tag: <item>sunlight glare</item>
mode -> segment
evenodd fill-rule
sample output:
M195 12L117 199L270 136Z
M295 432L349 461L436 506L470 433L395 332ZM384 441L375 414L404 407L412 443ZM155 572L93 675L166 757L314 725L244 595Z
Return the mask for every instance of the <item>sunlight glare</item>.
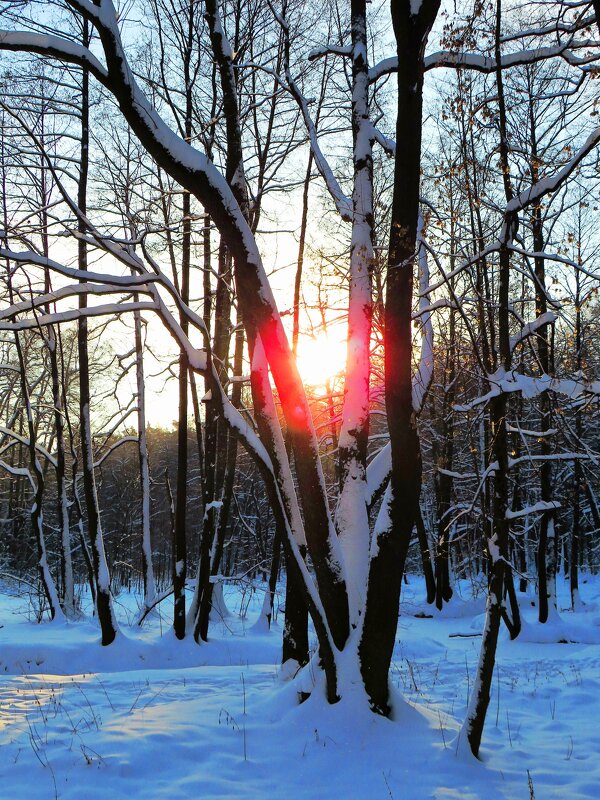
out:
M325 390L326 383L342 373L345 367L346 355L346 341L325 333L321 333L314 336L300 336L298 343L297 363L299 371L306 384L318 390Z

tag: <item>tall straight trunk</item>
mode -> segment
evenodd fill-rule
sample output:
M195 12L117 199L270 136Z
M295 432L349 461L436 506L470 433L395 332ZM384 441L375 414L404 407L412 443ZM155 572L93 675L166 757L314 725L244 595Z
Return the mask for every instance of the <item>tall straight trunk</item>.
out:
M527 550L526 537L527 526L525 526L522 534L514 537L512 543L512 556L513 560L518 566L518 570L520 574L519 581L519 591L524 594L527 590ZM524 501L523 482L519 473L519 464L513 468L513 489L511 507L511 511L514 512L522 508ZM518 459L521 451L521 445L520 436L514 432L510 446L514 459ZM520 419L522 415L522 400L518 398L516 404L515 418Z
M34 494L30 514L31 526L36 542L38 559L37 566L43 593L48 603L51 619L63 618L64 614L61 608L56 585L49 569L43 523L44 474L37 456L36 445L36 428L34 423L29 388L26 375L26 365L19 333L15 331L14 340L18 358L20 391L26 418L28 442L27 447L29 459L29 478ZM0 143L2 221L2 245L8 248L8 224L7 187L5 163L5 142L3 134ZM6 278L8 285L9 304L13 305L14 297L9 260L6 260ZM9 518L15 514L12 502L12 480L9 498ZM22 463L20 444L18 457L10 466L16 466ZM15 537L16 553L22 548L22 542L20 538ZM46 195L43 186L44 177L42 171L42 197ZM42 213L44 215L44 203L42 199ZM13 418L19 413L14 411ZM47 238L43 238L47 247Z
M142 518L141 522L142 536L141 548L142 556L142 566L144 586L144 610L150 609L155 599L156 591L152 557L150 510L150 475L146 423L146 408L145 381L143 355L142 322L140 311L134 311L134 330L136 354L136 383L138 411L137 415L139 472L142 504Z
M206 377L205 385L207 395L205 424L205 466L203 478L203 501L204 511L202 525L196 587L188 618L193 627L196 640L207 637L210 608L206 596L211 592L210 581L213 549L219 529L219 519L223 501L223 493L227 464L227 451L228 433L219 414L217 398L211 397L211 377ZM219 381L227 380L231 334L231 257L222 243L219 248L218 269L214 316L213 359L217 366Z
M143 620L152 608L155 601L156 591L152 557L150 506L150 474L146 422L146 396L144 362L143 322L140 310L135 310L133 314L134 330L135 362L136 396L137 402L138 464L141 499L141 548L144 597L143 604L137 620ZM130 152L128 147L123 186L123 223L125 235L129 234L131 240L135 241L138 236L131 205L131 189L134 180L130 173ZM139 295L134 292L133 299L135 303L139 300ZM128 134L128 146L131 142L131 135Z
M297 263L294 284L293 309L292 350L294 356L296 358L300 325L300 296L304 264L305 246L308 216L309 198L309 191L312 171L313 155L311 150L308 160L307 169L303 185L302 206L301 222L299 236Z
M354 628L358 624L366 593L370 536L367 497L366 465L369 424L370 370L370 344L372 313L371 276L374 255L373 176L373 129L370 121L367 46L366 1L354 0L351 4L352 66L352 112L353 158L352 231L350 250L350 272L347 349L342 419L338 445L341 489L336 510L335 523L344 554L351 623Z
M177 454L177 469L173 564L174 615L173 628L177 639L184 639L186 630L186 611L185 584L187 573L187 491L188 469L188 379L189 365L186 353L182 348L179 358L179 400ZM188 26L183 55L183 64L185 92L184 131L186 142L190 143L192 135L192 98L193 82L191 70L191 57L194 44L194 4L190 2L188 8ZM184 188L182 208L182 244L180 290L181 298L185 304L189 304L189 292L191 249L191 193ZM184 335L188 335L189 325L187 317L182 313L180 317L180 324Z
M583 478L580 459L575 459L573 481L573 515L571 539L570 565L569 580L570 584L571 604L573 610L578 610L580 605L579 592L579 568L581 529L581 507ZM583 364L583 353L581 307L581 272L577 270L575 276L576 283L575 298L575 364L578 376L580 376ZM576 409L575 429L577 440L582 441L583 428L581 411ZM581 264L581 221L579 218L578 253L578 264Z
M75 612L74 579L71 545L69 510L69 500L67 492L66 455L64 410L60 385L60 376L58 362L57 341L54 329L49 327L47 339L50 360L56 439L56 480L58 523L61 534L61 561L62 595L64 609L67 616L73 616Z
M177 469L173 564L174 612L173 628L177 639L185 638L185 585L187 570L187 543L186 539L187 525L188 434L188 374L189 366L186 352L181 349L179 359L179 398L177 452ZM189 299L190 243L191 228L190 217L190 194L184 191L183 204L183 226L181 280L180 284L182 301L187 304ZM185 336L188 332L188 319L182 314L179 321Z
M79 365L79 389L80 433L82 457L82 468L89 537L91 545L96 593L96 607L102 635L102 645L109 645L114 641L118 628L112 605L110 593L110 577L105 553L94 471L93 454L90 413L90 390L87 317L83 314L79 317L77 334ZM87 184L89 164L89 75L87 69L82 70L81 131L80 170L78 189L78 207L82 215L78 219L78 229L81 234L86 233L83 217L87 212ZM87 245L81 237L78 243L78 268L83 271L87 271ZM83 44L87 47L89 43L88 23L84 21ZM79 299L79 307L84 310L87 306L87 297L82 294Z
M419 196L424 68L423 58L426 42L439 8L439 0L423 0L417 12L412 15L410 4L392 0L391 8L398 60L398 96L394 185L388 258L385 318L385 397L391 448L392 471L387 498L389 524L375 534L370 562L363 629L359 650L363 680L374 709L388 714L388 673L395 639L402 574L418 507L421 485L421 463L416 418L412 402L412 332L411 327L413 272L416 251Z
M436 582L431 560L431 554L427 537L427 532L425 526L420 505L417 510L416 521L416 526L423 573L425 578L427 603L432 604L436 599Z
M504 593L509 581L512 585L512 575L509 564L509 525L507 517L509 498L509 463L507 422L508 398L504 391L491 399L489 403L492 440L492 459L496 464L493 480L492 529L487 543L489 559L489 586L485 621L475 682L471 695L462 731L466 735L472 754L478 756L490 697L500 623L503 617L506 621L512 636L518 634L520 623L517 604L511 603L512 623L504 610ZM498 365L503 370L509 370L511 361L511 352L509 320L510 244L516 233L518 220L514 215L506 213L503 224L503 238L499 253L498 308ZM500 157L506 202L510 202L513 194L509 168L506 111L501 66L500 36L501 28L501 0L497 0L495 53L498 66L496 73L500 127ZM515 595L512 587L511 598Z
M212 400L206 406L206 469L204 491L204 512L200 548L197 583L193 603L194 637L198 640L207 638L212 592L210 580L218 536L224 537L229 507L223 515L223 525L220 520L224 499L224 483L233 491L233 478L238 444L230 439ZM205 6L215 64L220 77L227 136L226 178L246 220L248 220L249 206L245 181L237 105L237 93L230 46L223 31L218 0L209 0ZM215 309L215 323L213 352L221 380L226 380L231 333L231 256L222 240L219 249L219 262ZM232 502L230 496L225 503Z
M473 130L465 111L466 106L461 104L460 126L461 130L461 158L464 175L471 233L473 244L473 256L477 258L475 284L477 303L477 331L481 355L482 373L487 374L493 373L497 367L497 354L492 346L496 335L496 325L493 315L493 301L490 284L488 258L479 256L485 249L485 231L481 210L482 204L479 175L477 168L477 152ZM481 492L481 513L483 540L487 541L492 537L491 522L491 503L488 483L484 482ZM490 422L487 415L483 415L480 424L479 449L479 459L481 464L485 464L490 448ZM473 106L470 87L465 87L459 74L459 92L469 96L469 108ZM487 568L487 560L483 559L481 563L483 573Z
M73 496L73 502L70 506L69 513L70 526L76 527L79 541L86 567L88 582L93 603L96 608L96 582L92 556L84 534L84 528L83 524L84 514L77 481L79 470L79 456L76 443L76 439L71 422L68 403L68 388L65 364L65 356L60 327L57 327L57 341L60 352L60 365L61 369L60 382L61 398L65 425L68 435L71 460L71 484Z
M55 468L57 517L61 541L61 576L63 609L68 618L75 615L74 581L72 559L69 512L69 501L67 493L66 464L66 451L64 430L65 426L61 387L56 334L54 326L48 326L45 337L51 378L56 444L56 464ZM48 211L51 193L47 183L47 168L42 154L40 168L40 196L41 206L40 219L42 235L42 252L45 257L49 258ZM51 290L50 271L46 268L44 272L44 290L47 295ZM40 140L43 148L45 143L44 114L42 112ZM45 311L50 314L50 303ZM44 85L42 80L42 95L44 90Z
M443 375L443 391L441 411L441 453L437 462L439 467L435 476L435 482L437 506L438 538L435 560L436 598L436 607L441 610L444 602L449 602L453 595L450 577L450 513L453 489L453 479L452 475L454 451L454 425L453 412L456 390L456 312L453 307L449 311L449 321L445 368ZM450 202L450 239L451 245L450 270L454 268L454 254L456 250L455 215L451 197ZM451 289L454 293L454 281L452 280Z
M210 478L211 472L207 465L207 450L204 439L196 375L190 370L189 376L196 441L201 484L201 506L203 523L200 530L200 546L198 550L198 561L196 573L196 583L191 603L187 615L186 628L195 623L199 605L200 591L200 575L202 552L202 540L206 513L205 506L207 491L207 482ZM210 340L212 302L211 297L211 264L212 258L211 249L210 218L206 213L203 218L202 237L203 276L202 280L203 290L203 306L202 313L207 335ZM207 405L204 425L206 436L208 437L209 406Z
M222 451L218 454L224 462L224 468L219 478L220 504L216 518L216 524L213 529L213 538L207 558L207 569L204 575L214 576L218 574L220 570L234 487L235 471L237 459L237 438L230 433L222 437ZM214 591L214 583L209 579L202 587L198 616L195 627L195 639L201 638L206 641L208 637L208 629ZM234 376L241 377L243 365L244 335L243 329L239 326L236 331L233 370ZM231 400L235 408L239 408L241 404L241 392L242 384L237 380L233 385Z
M450 546L449 542L450 532L449 514L452 482L448 475L440 475L438 482L439 486L438 493L438 537L435 556L435 584L436 588L435 597L436 607L441 610L445 601L449 602L453 595L450 576Z
M555 511L545 511L541 516L537 563L538 568L539 618L540 623L544 623L548 620L550 613L556 614L556 572ZM550 439L548 433L552 426L552 410L549 392L543 392L540 397L541 454L546 460L542 462L540 473L541 501L550 502L553 496L553 475L552 462L549 458L552 451ZM547 313L548 308L546 290L545 259L538 254L534 259L536 313L538 317ZM536 331L537 355L542 374L547 375L552 371L549 327L546 323ZM542 253L544 249L543 221L541 204L537 203L532 207L531 222L534 253ZM539 180L539 158L537 150L537 136L534 106L532 98L529 105L531 148L531 168L533 184Z

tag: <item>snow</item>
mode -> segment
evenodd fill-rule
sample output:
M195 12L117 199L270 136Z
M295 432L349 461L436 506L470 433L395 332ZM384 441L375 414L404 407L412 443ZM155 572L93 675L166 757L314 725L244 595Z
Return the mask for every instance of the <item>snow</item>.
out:
M388 479L391 472L391 446L388 442L374 457L369 464L367 468L367 501L369 505L373 502L374 495L378 492Z
M510 342L511 351L514 350L517 345L530 336L534 335L539 329L547 325L553 324L559 318L553 312L545 312L532 322L526 324L522 329L515 337L511 337Z
M429 388L433 379L434 361L433 349L434 333L430 312L428 306L427 288L429 283L429 272L425 233L425 223L423 216L419 213L417 233L419 244L418 252L419 274L419 310L421 318L421 351L418 369L412 380L412 397L413 407L417 413L421 411L425 402Z
M303 705L297 705L298 680L279 668L282 613L269 633L252 627L262 604L261 592L248 585L224 586L230 617L212 625L210 643L197 646L191 637L179 643L171 632L167 600L141 630L135 627L136 597L123 593L115 602L122 633L110 647L100 647L98 629L92 621L35 624L27 618L28 600L3 593L0 597L0 773L4 796L42 798L235 798L282 797L307 798L460 798L467 800L528 797L528 772L537 798L595 798L600 794L599 729L584 722L600 715L600 579L582 575L582 611L568 612L568 585L559 579L560 618L547 626L538 625L532 595L520 595L524 624L522 635L513 643L503 630L480 763L456 746L478 655L485 603L481 588L473 597L470 584L459 582L455 596L440 613L425 604L423 580L412 576L405 587L391 677L393 685L393 720L375 717L354 696L330 707L318 690ZM250 598L248 615L239 616Z
M497 396L503 392L509 393L520 392L523 398L532 399L547 391L553 392L564 395L572 400L576 400L592 395L600 395L600 380L589 381L554 378L545 374L538 377L527 376L514 370L507 371L501 367L494 373L487 376L488 382L492 387L488 393L478 397L466 404L454 406L456 412L467 412L480 405L487 403L492 397Z
M224 503L220 500L213 500L206 504L205 509L205 513L204 515L206 519L208 512L212 509L220 509Z
M441 68L448 68L453 69L460 67L483 73L493 73L498 66L495 58L478 53L472 53L448 50L431 53L424 58L424 71ZM586 57L579 57L564 45L558 44L552 46L521 50L513 53L504 54L501 58L501 66L503 70L522 65L532 64L552 58L560 57L570 65L585 70ZM373 66L369 71L369 79L371 83L389 74L397 71L398 65L398 57L388 57ZM411 15L417 15L421 5L421 0L410 0Z
M506 513L506 519L514 519L528 516L530 514L559 509L562 505L556 501L539 501L534 504L519 510L513 511L508 510Z
M600 128L596 128L588 137L584 143L569 161L553 175L545 177L522 192L507 204L505 211L509 213L521 210L541 199L544 195L557 190L564 181L576 168L579 164L600 142Z
M105 68L87 48L58 36L33 34L25 31L22 32L4 30L0 32L0 43L3 49L14 50L31 50L35 52L44 52L52 54L59 54L66 59L84 63L97 77L105 77L107 73Z

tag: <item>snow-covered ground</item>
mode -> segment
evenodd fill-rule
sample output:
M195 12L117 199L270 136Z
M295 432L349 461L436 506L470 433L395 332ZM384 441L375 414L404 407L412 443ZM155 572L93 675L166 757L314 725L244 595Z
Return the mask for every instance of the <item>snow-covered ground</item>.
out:
M102 649L94 622L37 625L28 619L27 601L4 594L0 596L0 796L13 799L176 798L377 798L399 800L430 798L516 798L600 798L600 578L588 578L581 588L584 609L576 614L565 610L551 626L537 626L530 596L522 599L526 623L521 639L511 643L503 632L480 763L457 747L457 734L473 679L483 618L484 598L473 599L466 583L441 615L423 603L424 588L417 577L404 587L392 679L397 690L392 721L358 709L351 700L330 707L317 692L301 706L296 701L297 687L280 672L279 661L281 630L276 624L270 633L252 628L263 598L231 588L225 592L232 615L214 627L209 645L175 641L168 624L168 605L140 631L127 623L134 617L135 597L120 595L121 634L113 645ZM566 589L561 580L559 599L563 608L569 604ZM246 619L238 615L248 605Z

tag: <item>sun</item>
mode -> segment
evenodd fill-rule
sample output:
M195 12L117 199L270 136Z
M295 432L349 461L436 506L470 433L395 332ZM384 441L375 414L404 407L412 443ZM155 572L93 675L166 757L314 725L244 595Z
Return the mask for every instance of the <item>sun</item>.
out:
M324 332L313 336L309 335L301 336L298 341L297 360L298 369L303 380L306 384L318 390L325 389L327 383L344 371L346 357L346 341Z

